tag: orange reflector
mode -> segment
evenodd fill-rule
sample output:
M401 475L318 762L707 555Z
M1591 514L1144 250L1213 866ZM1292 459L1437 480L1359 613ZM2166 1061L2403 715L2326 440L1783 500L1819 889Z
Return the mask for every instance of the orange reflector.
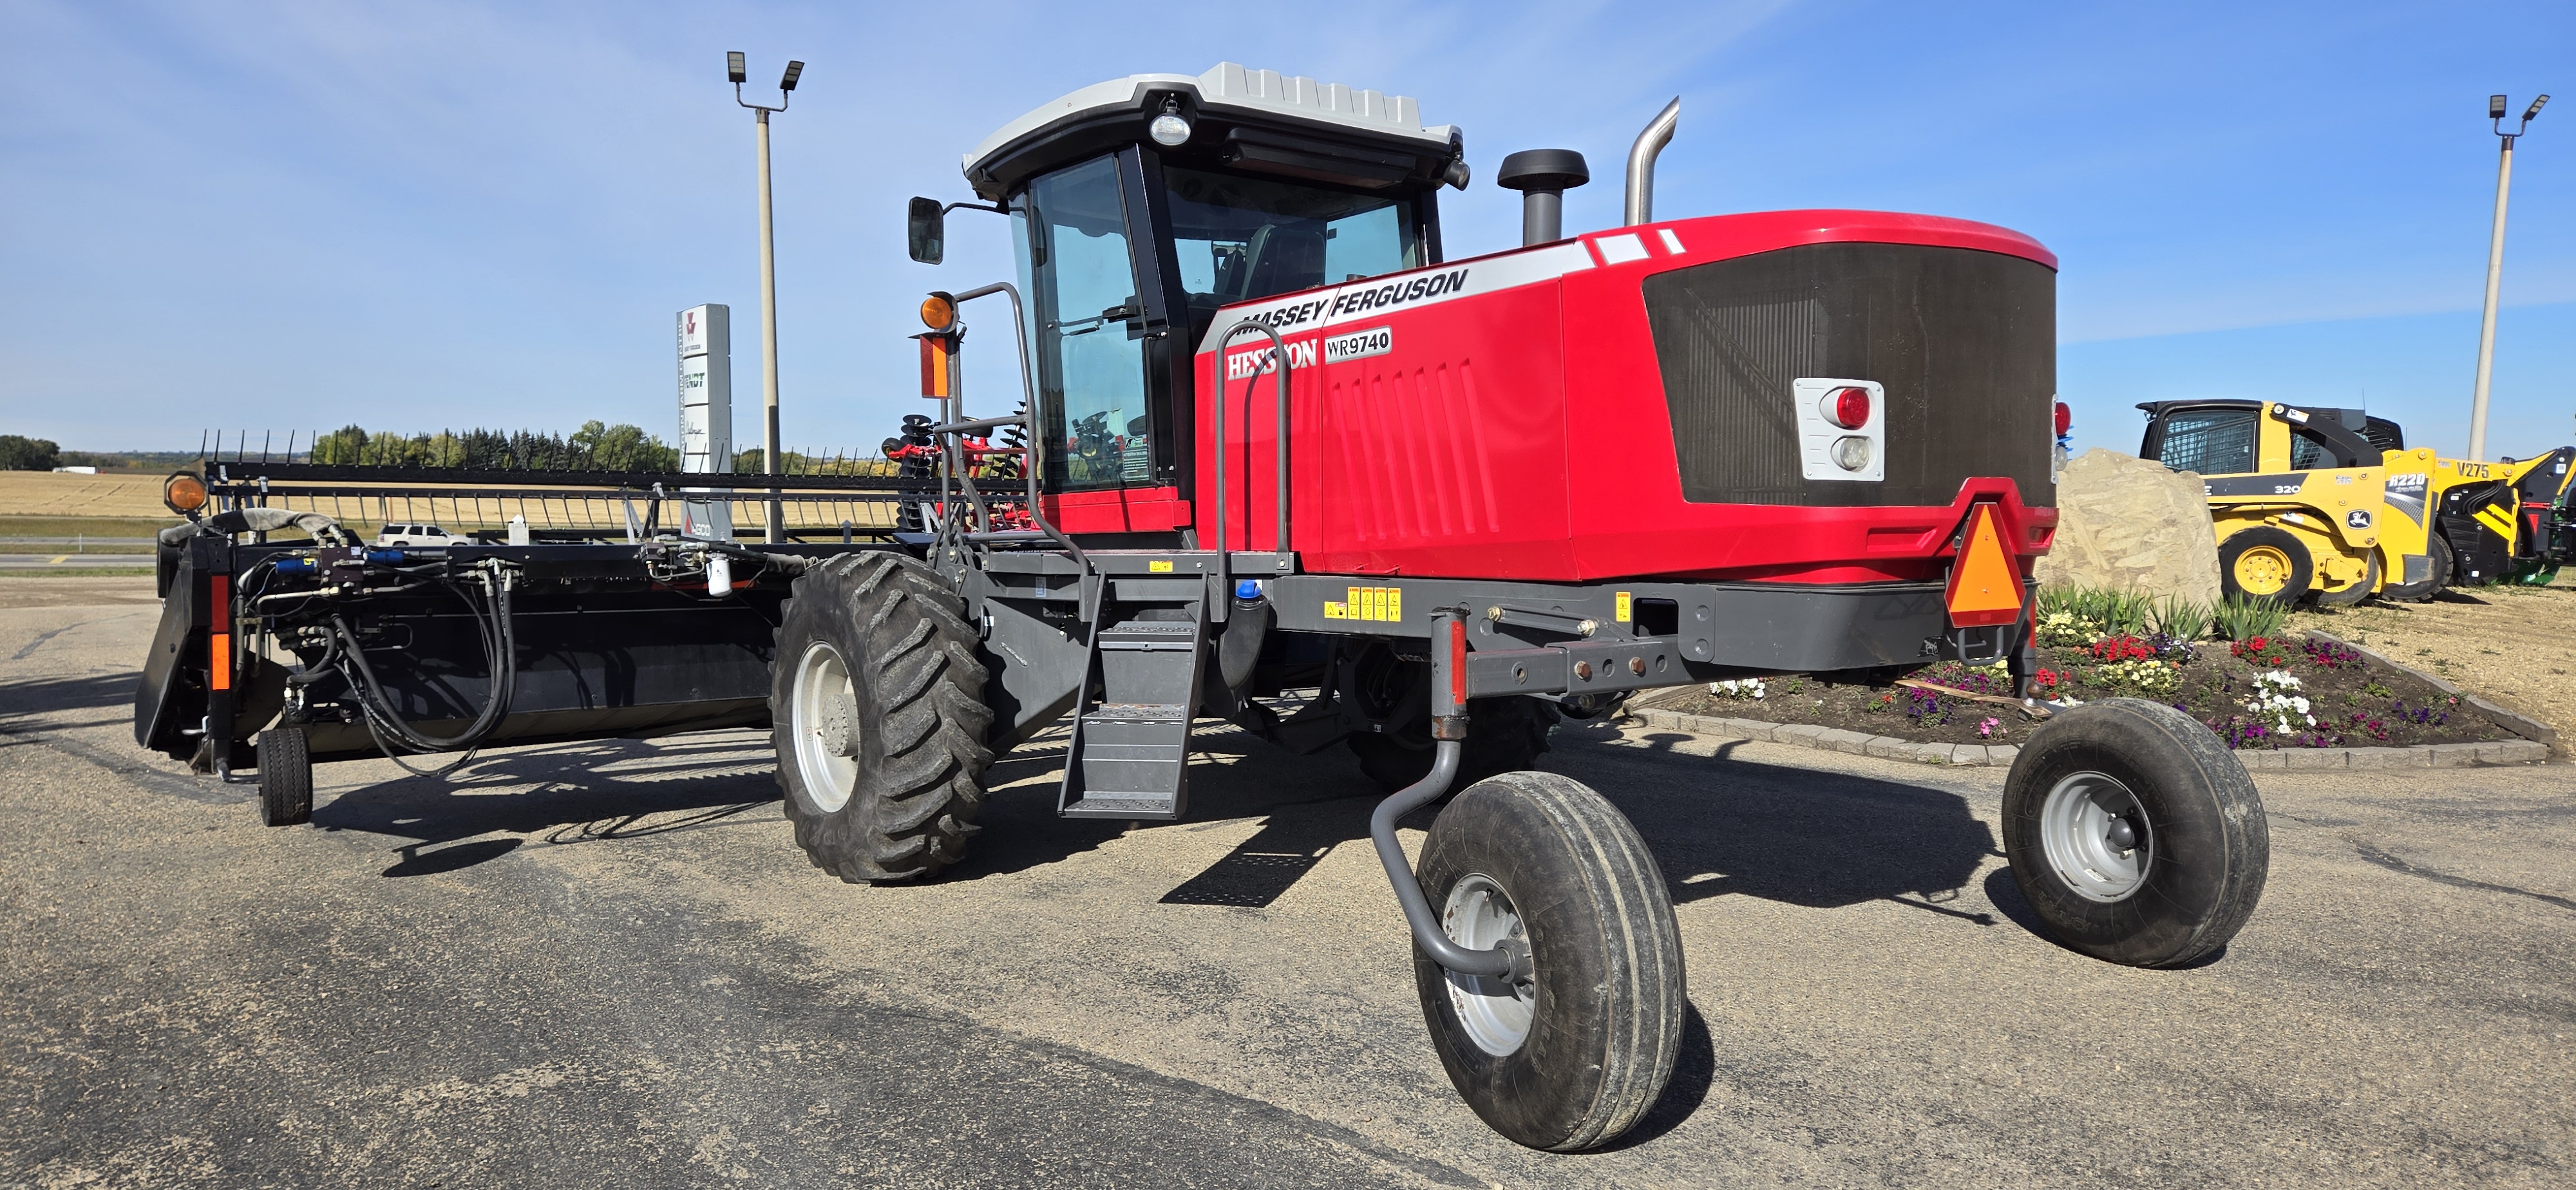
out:
M2016 622L2021 609L2022 587L2020 575L2000 538L1992 505L1980 503L1973 509L1966 537L1951 570L1946 601L1952 625L1959 627L2006 625Z
M916 336L920 344L922 395L926 398L945 398L950 396L950 361L952 353L951 341L947 336L933 333Z
M228 633L210 634L209 682L210 688L217 691L230 690L232 683L232 666L231 662L232 638Z
M1468 700L1467 656L1468 650L1467 637L1463 619L1452 616L1448 621L1450 685L1448 714L1460 714Z

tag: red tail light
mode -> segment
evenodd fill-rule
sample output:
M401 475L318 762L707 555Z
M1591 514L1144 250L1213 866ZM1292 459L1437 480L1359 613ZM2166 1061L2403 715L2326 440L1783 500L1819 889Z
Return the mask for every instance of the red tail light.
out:
M2062 437L2069 433L2071 426L2071 408L2064 402L2055 402L2053 416L2054 434Z
M1825 418L1838 428L1857 429L1868 423L1871 411L1871 399L1868 389L1855 386L1835 390L1826 400L1823 411Z

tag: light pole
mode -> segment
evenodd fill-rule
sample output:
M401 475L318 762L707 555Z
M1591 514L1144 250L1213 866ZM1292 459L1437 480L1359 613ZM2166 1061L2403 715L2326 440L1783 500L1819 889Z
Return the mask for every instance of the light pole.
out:
M2491 380L2492 358L2510 178L2515 143L2527 130L2529 124L2551 98L2543 93L2524 112L2516 132L2505 133L2500 126L2508 108L2506 95L2490 96L2490 115L2495 133L2501 138L2500 159L2471 416L2468 452L2470 461L2484 461L2484 442Z
M755 111L758 171L764 412L763 471L771 475L780 474L780 435L769 127L771 113L785 111L805 64L794 59L788 63L779 85L783 102L774 108L744 101L740 89L746 77L745 55L740 52L727 52L728 78L735 86L738 105ZM774 487L766 504L765 541L773 544L785 541L782 504Z

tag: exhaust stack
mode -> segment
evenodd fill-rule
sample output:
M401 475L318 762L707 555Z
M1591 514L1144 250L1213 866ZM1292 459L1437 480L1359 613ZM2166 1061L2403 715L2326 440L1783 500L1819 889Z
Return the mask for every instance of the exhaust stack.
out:
M1524 247L1562 240L1562 192L1589 183L1588 165L1578 151L1559 149L1539 149L1516 152L1506 157L1497 173L1497 185L1523 192L1524 224Z
M1675 96L1641 132L1632 146L1627 161L1624 224L1632 226L1652 222L1653 179L1657 156L1673 137L1679 114L1679 99Z

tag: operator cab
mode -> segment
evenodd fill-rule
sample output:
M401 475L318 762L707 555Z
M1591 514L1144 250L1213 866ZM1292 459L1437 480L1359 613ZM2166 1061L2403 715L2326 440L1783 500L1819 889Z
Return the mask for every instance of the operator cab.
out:
M1046 490L1064 492L1187 484L1194 355L1222 306L1440 263L1436 194L1441 185L1466 185L1461 133L1453 126L1422 126L1414 100L1224 63L1202 75L1137 75L1080 89L1009 123L966 156L963 170L977 194L1010 216L1027 319ZM915 199L911 232L914 259L937 264L942 236L938 203Z
M2157 461L2174 470L2204 474L2247 474L2261 470L2257 442L2266 402L2222 399L2148 402L2137 405L2149 418L2139 457ZM2402 428L2396 423L2356 409L2278 406L2271 411L2289 427L2291 470L2337 469L2379 465L2385 452L2405 450Z

